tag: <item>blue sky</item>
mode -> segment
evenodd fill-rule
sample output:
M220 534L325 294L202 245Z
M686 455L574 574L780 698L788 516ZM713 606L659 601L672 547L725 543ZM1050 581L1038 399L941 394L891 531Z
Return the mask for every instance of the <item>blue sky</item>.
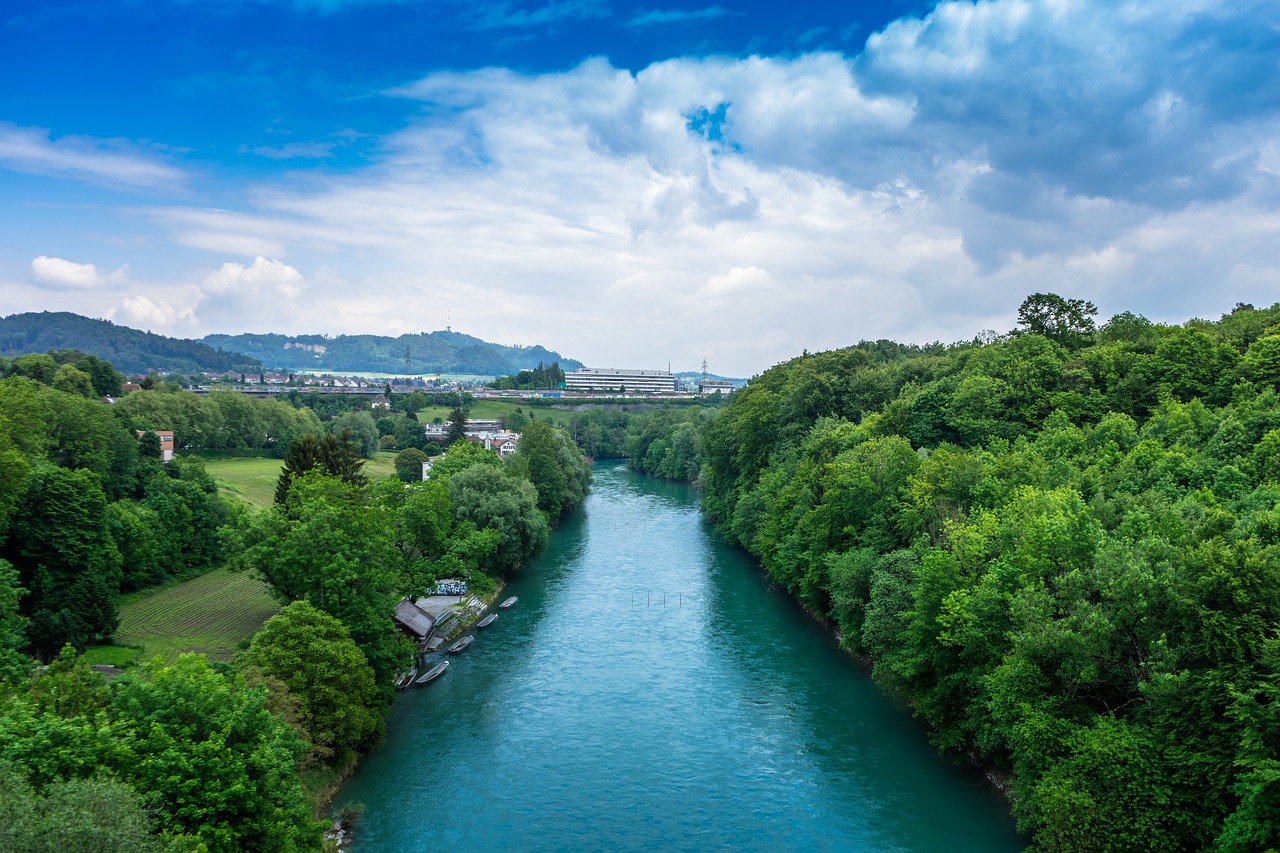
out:
M452 327L501 343L542 343L595 366L696 368L705 357L716 372L747 376L789 356L883 336L920 342L1009 329L1022 296L1041 289L1094 300L1105 314L1132 309L1159 321L1218 316L1240 300L1271 305L1280 287L1280 11L1270 2L1093 3L1082 0L922 4L387 0L124 1L5 4L0 23L0 311L69 310L178 336L247 331L388 333Z

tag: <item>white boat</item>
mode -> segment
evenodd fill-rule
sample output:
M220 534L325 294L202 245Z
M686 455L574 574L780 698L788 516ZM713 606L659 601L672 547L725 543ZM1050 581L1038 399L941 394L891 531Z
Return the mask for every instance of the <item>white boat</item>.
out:
M474 640L474 635L467 635L448 648L447 652L450 654L457 654L465 650Z
M499 604L499 609L505 609L509 608L514 605L518 601L518 597L513 596L506 599Z
M498 614L494 613L491 613L478 622L476 626L478 628L484 628L493 623L498 618Z
M449 667L449 661L445 660L440 662L416 680L416 684L423 685L440 676Z
M397 690L404 690L412 683L417 675L418 669L415 667L398 675L394 683Z

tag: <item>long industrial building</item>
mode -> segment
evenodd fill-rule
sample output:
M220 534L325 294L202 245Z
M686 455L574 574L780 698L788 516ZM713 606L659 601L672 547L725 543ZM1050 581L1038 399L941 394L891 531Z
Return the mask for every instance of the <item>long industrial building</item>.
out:
M596 391L634 393L672 393L678 391L678 383L676 377L668 371L603 368L582 368L566 374L565 380L566 391Z

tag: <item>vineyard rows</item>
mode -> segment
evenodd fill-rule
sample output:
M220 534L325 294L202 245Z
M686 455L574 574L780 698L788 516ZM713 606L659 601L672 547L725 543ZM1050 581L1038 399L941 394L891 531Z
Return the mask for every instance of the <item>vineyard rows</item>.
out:
M279 604L271 597L265 584L249 572L234 573L218 570L122 606L120 612L120 623L114 635L114 643L143 648L143 659L158 655L169 660L184 652L204 652L210 659L227 660L234 654L240 642L254 634L264 622L279 610Z

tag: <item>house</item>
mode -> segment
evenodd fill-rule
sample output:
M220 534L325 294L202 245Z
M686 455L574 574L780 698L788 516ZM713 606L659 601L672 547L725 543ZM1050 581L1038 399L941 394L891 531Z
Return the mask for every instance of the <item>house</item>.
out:
M519 440L520 434L503 430L493 432L487 431L468 431L465 436L467 441L483 446L487 450L492 450L504 460L516 451Z
M370 407L375 410L380 409L390 409L390 403L387 397L379 393L370 400Z
M703 379L698 382L698 393L702 395L711 395L717 393L725 395L731 394L736 390L736 386L732 382L725 380Z
M436 626L436 619L407 597L398 601L393 614L393 618L403 631L421 643L425 642Z
M153 430L152 432L159 439L161 458L162 462L166 463L170 461L174 458L174 433L171 431ZM146 432L138 429L135 433L137 438L141 439Z

